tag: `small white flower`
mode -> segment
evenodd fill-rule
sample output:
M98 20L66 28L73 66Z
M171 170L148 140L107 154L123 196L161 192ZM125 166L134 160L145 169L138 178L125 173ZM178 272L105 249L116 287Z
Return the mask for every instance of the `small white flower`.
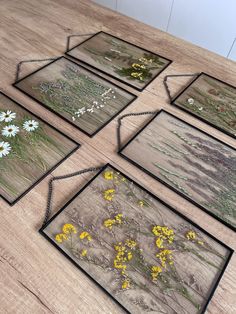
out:
M203 107L199 107L198 110L201 111L203 110Z
M4 157L4 156L8 155L11 150L11 147L9 143L7 142L0 142L0 158Z
M16 119L16 113L15 113L10 110L5 111L7 112L0 112L0 119L1 123L2 121L7 122L11 122L15 117Z
M188 100L187 100L190 105L193 105L194 103L194 99L192 98L188 98Z
M88 107L87 112L89 112L93 113L94 112L94 108L92 107L90 108L89 109Z
M72 117L72 121L75 121L75 117L73 115Z
M2 130L2 132L1 132L3 136L10 137L15 137L19 131L20 131L18 126L12 125L7 125L9 126L5 126Z
M33 120L27 120L29 121L25 121L23 125L23 130L24 128L27 132L31 132L34 131L39 127L39 123L37 121Z
M86 112L86 108L84 107L81 108L77 110L79 111L75 112L75 116L76 114L78 118L79 117L85 113Z

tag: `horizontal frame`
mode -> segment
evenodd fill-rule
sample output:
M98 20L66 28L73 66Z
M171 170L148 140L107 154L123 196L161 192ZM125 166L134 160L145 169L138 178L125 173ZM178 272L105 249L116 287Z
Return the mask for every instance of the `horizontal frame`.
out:
M41 105L45 108L73 126L91 138L100 131L125 109L133 102L137 99L137 95L134 94L121 87L98 74L83 66L70 59L63 56L61 56L41 67L20 79L14 82L12 85L13 86L32 99ZM114 87L119 89L133 96L133 99L129 102L126 105L107 121L99 128L94 132L91 134L87 132L78 126L74 124L68 119L63 116L59 113L55 111L51 108L45 105L44 103L28 93L17 86L18 83L31 76L59 60L64 59L68 60L73 63L97 77L113 85Z
M212 239L221 245L229 251L229 255L227 260L218 278L215 283L211 292L200 314L204 314L209 303L225 271L234 252L234 250L216 238L190 219L162 200L152 193L118 169L110 164L108 163L98 171L98 173L83 186L58 212L51 217L47 223L40 228L39 233L45 238L69 260L74 265L81 271L89 278L91 279L108 295L128 313L132 314L102 286L70 257L65 253L62 248L60 248L45 232L44 234L44 229L77 197L108 167L109 167L118 172L124 177L131 182L148 194L153 198L169 209L174 213L191 224Z
M211 216L231 229L236 232L236 228L232 226L228 223L223 220L203 206L199 204L183 193L173 187L166 182L161 179L150 172L121 152L146 128L161 112L164 112L169 114L169 115L195 129L201 132L211 138L235 151L236 151L236 148L235 148L211 135L208 133L193 125L184 120L179 118L175 115L163 109L159 111L130 139L117 153L123 158L125 159L158 181L169 188L176 193L184 198L189 201L197 207L203 210L203 211Z
M100 31L91 36L80 43L74 46L65 52L65 56L66 55L80 62L89 66L94 69L99 71L104 74L111 77L124 84L131 87L136 90L140 91L140 92L144 90L148 85L152 83L152 81L158 77L173 61L161 55L148 50L132 43L113 35L103 31ZM96 67L86 62L71 55L70 54L69 52L75 48L76 48L88 41L92 38L102 33L111 36L115 38L133 46L137 48L141 49L145 52L153 54L164 59L168 61L168 62L165 67L147 83L144 87L140 88L137 87L113 75L108 73L107 72Z
M44 174L34 183L25 191L13 201L11 202L5 198L5 197L0 194L0 196L8 205L12 206L14 205L29 192L38 184L45 178L53 171L76 151L80 148L81 144L80 144L74 140L46 121L38 116L39 115L35 114L19 103L1 91L0 93L13 102L21 108L41 121L45 124L72 142L77 145L77 146L58 163L55 165Z
M183 89L171 100L170 104L175 106L185 112L198 119L216 129L231 137L235 139L236 137L236 135L234 135L226 130L203 118L204 117L199 116L193 112L190 111L182 107L176 103L175 102L195 81L203 75L204 75L226 85L235 89L236 91L236 87L232 85L206 73L205 72L201 72Z

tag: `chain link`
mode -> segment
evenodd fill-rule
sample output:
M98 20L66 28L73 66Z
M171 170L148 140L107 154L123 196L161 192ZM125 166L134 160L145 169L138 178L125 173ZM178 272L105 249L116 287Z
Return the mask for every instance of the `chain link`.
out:
M196 73L192 74L182 74L170 75L166 75L164 78L163 83L168 96L170 102L172 102L172 98L173 99L171 95L169 87L167 82L168 80L168 78L173 77L195 77L199 75L201 73Z
M26 60L20 61L17 65L15 80L15 82L16 84L19 79L20 72L21 68L21 65L25 63L37 62L52 61L58 59L58 57L52 57L54 58L40 59L36 59Z
M122 150L121 149L121 130L122 122L121 122L124 118L132 116L150 115L152 114L153 115L157 113L159 111L145 111L147 112L132 113L126 114L118 118L117 133L117 139L118 151Z
M46 210L42 227L44 227L48 220L51 212L52 202L54 188L53 187L53 182L77 176L85 173L92 172L100 170L104 168L104 164L103 166L97 167L93 167L85 169L75 172L71 173L66 175L56 176L50 179L48 185L48 196L47 201Z
M70 39L73 37L80 37L91 36L95 34L96 33L91 33L89 34L74 34L67 36L66 53L67 52L70 50Z

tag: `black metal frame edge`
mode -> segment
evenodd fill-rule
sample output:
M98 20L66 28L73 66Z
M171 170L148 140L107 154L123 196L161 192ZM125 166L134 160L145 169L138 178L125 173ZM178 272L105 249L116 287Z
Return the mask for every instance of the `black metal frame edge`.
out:
M137 95L134 94L121 87L98 74L68 58L63 56L61 56L41 67L20 79L13 83L12 85L23 93L38 103L45 108L76 128L91 138L100 131L115 118L132 103L137 99ZM91 134L84 130L80 127L75 124L70 120L46 105L44 103L28 93L17 86L18 83L31 76L40 71L46 67L51 65L53 63L61 59L65 59L76 65L80 67L84 70L103 80L108 83L132 96L133 98L120 110L107 121L96 130L95 132L91 133Z
M236 139L236 133L235 135L223 128L220 128L222 127L216 125L203 117L200 116L181 106L176 103L175 103L182 94L199 78L204 75L217 81L233 88L236 90L236 87L215 77L208 74L204 72L202 72L195 78L185 87L174 97L170 103L170 104L175 106L185 112L196 118L212 127L233 138Z
M104 74L110 77L115 79L120 82L126 85L131 87L140 92L142 91L158 77L173 61L161 55L148 50L132 43L113 35L103 31L99 31L85 40L69 49L70 50L65 51L65 55L66 55L94 69L99 71ZM158 56L168 61L168 62L163 69L152 78L144 87L140 88L117 77L111 74L107 73L107 72L96 67L86 62L71 55L70 54L69 52L75 48L76 48L83 44L87 41L101 33L108 35L120 40L137 48L141 49L145 52L147 52Z
M45 178L53 171L76 151L81 147L81 144L76 141L46 121L40 117L36 114L35 114L31 111L15 100L11 98L11 97L0 91L0 96L1 94L21 108L39 120L43 122L43 123L51 128L72 142L77 146L60 161L55 165L51 168L42 176L27 189L21 194L13 201L9 201L7 198L0 194L1 198L9 205L12 206L14 205L22 198L28 193L38 184Z
M108 167L110 167L116 171L120 172L124 177L158 201L169 209L174 213L182 218L218 243L224 247L229 251L228 257L210 293L208 298L205 303L200 314L204 314L208 305L214 294L225 271L234 252L234 250L216 238L197 224L180 212L145 188L118 169L109 163L108 163L103 166L101 170L86 183L63 207L49 219L49 221L39 229L39 233L45 238L57 249L80 270L91 279L108 295L128 313L130 313L120 302L101 285L87 272L78 264L61 248L48 236L44 233L44 229L78 196Z
M140 134L157 116L162 112L168 113L170 115L182 122L199 131L220 143L236 151L236 148L227 144L206 132L191 124L184 120L179 118L175 115L163 109L162 109L156 113L153 118L148 121L134 136L132 136L130 140L117 152L120 156L128 161L132 164L146 173L161 183L189 201L197 207L204 211L204 212L208 214L231 229L236 232L236 228L231 225L216 215L212 212L211 212L203 206L199 204L195 201L190 198L170 185L166 182L156 176L128 157L123 154L122 151Z

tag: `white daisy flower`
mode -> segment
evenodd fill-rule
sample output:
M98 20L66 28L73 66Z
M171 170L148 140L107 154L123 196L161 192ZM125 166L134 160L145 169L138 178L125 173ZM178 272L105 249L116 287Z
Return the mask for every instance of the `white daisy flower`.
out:
M4 157L4 156L8 155L11 150L11 147L9 143L7 142L0 142L0 158Z
M37 121L33 120L27 120L29 121L25 121L23 125L23 130L24 128L27 132L31 132L34 131L39 127L39 123Z
M2 130L2 132L1 132L3 136L10 137L15 137L20 130L18 126L12 125L7 125L9 126L5 126Z
M188 98L188 100L187 100L190 105L193 105L194 103L194 99L192 98Z
M5 111L7 112L0 112L0 119L1 123L2 121L7 122L11 122L15 117L16 119L16 113L15 113L10 110Z

